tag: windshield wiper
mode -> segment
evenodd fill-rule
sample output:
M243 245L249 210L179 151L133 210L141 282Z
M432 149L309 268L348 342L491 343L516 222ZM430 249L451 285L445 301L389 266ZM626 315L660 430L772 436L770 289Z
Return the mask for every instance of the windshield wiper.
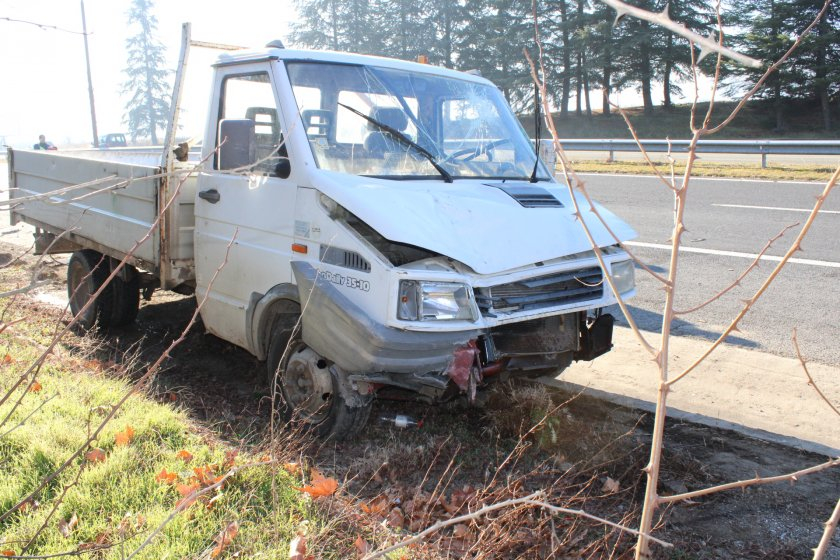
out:
M434 156L427 150L406 136L401 132L391 127L380 122L350 106L339 102L338 105L345 108L368 121L381 130L388 133L406 145L413 148L427 159L441 175L446 183L453 183L453 177L439 164Z

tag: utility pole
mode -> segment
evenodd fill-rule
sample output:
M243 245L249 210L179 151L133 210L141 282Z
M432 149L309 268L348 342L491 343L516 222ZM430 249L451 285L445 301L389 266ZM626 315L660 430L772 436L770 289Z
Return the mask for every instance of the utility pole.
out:
M93 147L99 147L99 139L97 129L94 98L90 62L88 43L88 35L86 27L86 20L85 15L84 0L80 0L81 4L81 13L85 52L90 104L91 119L93 139Z

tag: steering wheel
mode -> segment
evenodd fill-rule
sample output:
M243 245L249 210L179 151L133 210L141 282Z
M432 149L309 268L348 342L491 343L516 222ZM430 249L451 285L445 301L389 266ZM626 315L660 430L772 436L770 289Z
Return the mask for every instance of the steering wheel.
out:
M467 157L462 158L461 161L470 161L482 154L486 153L489 161L492 161L492 151L498 146L512 141L508 138L503 138L480 145L475 148L467 148L459 150L453 153L443 161L448 161L467 155Z

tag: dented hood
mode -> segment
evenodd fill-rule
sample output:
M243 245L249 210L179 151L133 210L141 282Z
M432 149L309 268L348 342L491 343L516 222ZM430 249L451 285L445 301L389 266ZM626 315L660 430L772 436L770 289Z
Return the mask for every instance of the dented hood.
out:
M355 177L348 182L348 175L327 173L318 189L364 221L388 240L417 246L462 262L480 274L493 274L589 250L590 245L581 226L573 216L574 210L566 187L559 183L502 182L498 180L456 180L449 184L442 181L398 181ZM583 197L577 194L581 210L597 244L601 246L613 245L616 241L594 214ZM636 238L636 232L611 212L596 203L597 210L620 241ZM518 192L533 192L529 187L538 189L537 193L548 193L560 203L550 207L525 207L513 196Z

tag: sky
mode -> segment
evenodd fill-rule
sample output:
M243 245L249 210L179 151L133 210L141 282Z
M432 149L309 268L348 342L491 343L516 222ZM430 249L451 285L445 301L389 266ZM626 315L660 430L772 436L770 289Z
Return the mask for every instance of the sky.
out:
M83 36L5 19L23 20L77 32L82 30L80 0L0 0L0 142L20 147L37 143L39 133L60 147L75 144L91 143L93 139ZM235 2L214 0L157 0L153 12L159 21L157 37L166 47L168 65L173 71L178 61L182 22L191 22L193 39L211 42L260 48L273 39L285 39L295 12L292 0L239 0ZM125 39L136 32L126 25L130 0L84 0L98 133L128 132L122 118L127 97L120 94L126 63ZM190 67L186 82L185 96L186 119L190 128L203 125L209 87L210 65L219 52L194 48L190 55Z
M80 0L0 0L0 143L23 148L36 143L41 133L58 146L83 146L93 141L82 29ZM275 39L285 40L296 12L292 0L239 0L235 2L215 0L157 0L153 12L158 20L157 38L166 46L168 66L174 70L178 60L182 22L192 22L192 39L203 41L258 48ZM121 93L126 63L125 39L137 31L128 28L127 15L131 0L84 0L98 133L128 132L123 117L127 97ZM179 134L186 136L201 136L209 95L211 65L219 51L192 49L185 85L182 120L186 126ZM640 105L637 92L626 91L612 97L623 106ZM601 94L592 91L593 103L599 106ZM654 101L659 103L660 92L654 89ZM40 24L44 27L10 20L19 20ZM54 26L74 33L53 29L46 26ZM693 87L682 88L693 95Z

